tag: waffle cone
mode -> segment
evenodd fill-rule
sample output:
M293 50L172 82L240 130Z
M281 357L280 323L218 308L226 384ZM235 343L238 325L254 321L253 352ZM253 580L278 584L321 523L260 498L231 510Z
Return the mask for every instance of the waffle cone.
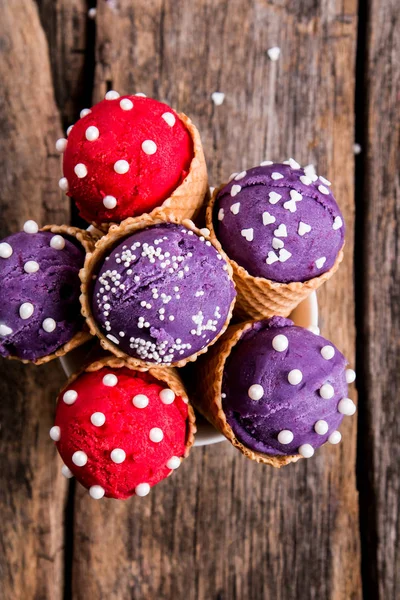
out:
M274 467L279 468L300 459L301 455L273 456L254 451L243 445L236 437L231 427L228 423L223 409L221 396L223 372L226 360L244 332L251 327L252 321L236 325L231 326L215 345L210 350L208 354L200 360L197 366L197 384L198 394L193 399L197 410L207 418L209 422L231 442L233 446L239 449L246 457L259 463L267 464Z
M34 364L38 366L46 363L56 358L59 358L63 356L86 342L92 337L85 325L83 330L77 333L65 344L52 353L43 357L41 357L33 361L31 360L21 359L15 356L8 356L7 359L16 360L25 364ZM75 238L83 247L86 253L91 252L94 247L94 241L91 235L87 231L74 227L66 225L47 225L40 229L43 231L49 231L55 234L67 236Z
M170 218L155 218L149 214L124 220L119 226L115 225L111 226L107 234L98 240L92 253L87 253L84 267L80 270L81 286L81 302L82 312L91 333L98 337L103 348L118 357L123 359L134 368L154 368L154 363L148 363L140 359L131 357L121 350L104 335L93 316L91 304L91 297L93 281L106 255L124 238L149 226L161 223L176 222ZM231 319L235 302L235 297L231 304L227 318L220 332L208 345L196 353L184 359L172 363L171 367L182 367L189 362L195 362L198 356L206 352L226 330ZM191 230L197 235L209 238L195 226L191 220L183 220L182 225ZM232 269L227 261L227 272L232 281Z
M207 169L203 150L199 132L196 127L192 122L184 113L180 113L179 117L186 127L192 139L193 145L193 158L190 165L188 174L182 182L160 206L154 208L149 214L155 219L159 219L163 220L168 219L180 223L185 219L195 219L203 206L205 198L209 198L209 193ZM92 222L92 225L103 232L107 232L111 226L117 223L100 223Z
M97 371L105 367L109 367L113 369L117 369L125 367L133 371L147 372L158 381L166 384L178 396L188 403L188 410L187 431L184 456L186 458L189 454L190 450L194 443L196 430L197 431L194 411L189 401L187 393L183 383L176 369L164 367L157 367L148 369L140 366L134 367L125 361L113 356L108 355L84 366L75 373L70 376L60 393L65 389L84 372L92 372Z
M330 270L316 277L304 282L281 283L260 277L251 276L248 271L226 256L216 236L213 224L213 210L217 194L226 184L216 189L208 203L206 211L206 225L210 232L210 239L223 255L227 258L233 269L233 276L237 290L237 299L235 307L234 316L240 320L244 320L250 318L256 320L267 318L277 315L287 317L296 307L301 302L328 280L337 270L343 258L343 248L339 251L334 264Z

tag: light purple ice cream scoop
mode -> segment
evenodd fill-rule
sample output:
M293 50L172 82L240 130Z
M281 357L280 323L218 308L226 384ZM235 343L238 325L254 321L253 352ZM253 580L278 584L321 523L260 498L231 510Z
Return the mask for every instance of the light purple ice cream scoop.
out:
M337 430L344 416L354 414L356 405L347 397L348 389L346 378L346 361L343 355L326 339L307 330L293 325L292 321L278 316L267 320L256 322L246 331L231 352L225 364L222 387L222 404L227 420L238 440L250 449L273 456L299 454L305 457L313 456L314 450L326 442L338 443L342 437Z
M218 193L214 207L213 220L216 236L229 257L247 270L250 275L284 283L307 281L331 269L344 242L345 229L342 215L330 189L330 182L316 175L312 169L297 168L298 164L291 160L291 164L264 164L238 174Z
M151 363L171 364L195 354L216 338L226 322L235 293L234 286L228 274L227 264L211 243L184 226L168 223L148 227L125 238L106 258L99 271L93 291L92 306L94 318L108 339L129 355Z

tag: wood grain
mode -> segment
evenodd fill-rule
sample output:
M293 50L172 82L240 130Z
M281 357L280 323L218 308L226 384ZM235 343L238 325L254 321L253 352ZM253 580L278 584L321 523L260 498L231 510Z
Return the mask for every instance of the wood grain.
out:
M59 364L53 364L37 368L2 359L0 363L0 515L0 530L1 548L0 557L1 597L5 600L40 598L62 599L63 577L63 515L65 492L65 483L59 472L60 465L48 434L53 418L54 397L62 379ZM60 159L54 150L54 141L60 134L59 118L54 101L46 43L34 2L14 3L0 0L0 78L2 89L0 108L1 236L20 230L25 220L32 217L40 223L65 221L70 217L57 185Z
M359 130L363 135L359 174L362 178L357 207L359 211L359 239L364 242L358 253L358 264L365 275L360 283L359 296L359 342L358 346L360 393L363 409L360 415L360 459L361 528L364 544L363 572L366 589L371 590L371 597L388 600L400 598L400 479L399 475L400 453L400 417L398 395L400 383L400 304L399 300L400 280L400 163L399 159L400 137L400 45L399 6L395 0L371 1L364 15L366 27L364 65L364 85L360 84L360 98L363 103L364 113L360 105Z
M322 332L341 348L353 365L355 344L352 265L354 210L353 187L354 67L357 18L355 1L316 0L299 3L286 2L206 0L191 3L180 0L124 0L98 3L94 100L99 100L110 87L123 93L144 92L188 113L201 131L213 186L231 173L256 164L263 159L284 159L291 155L303 163L316 162L319 171L334 181L334 190L347 221L346 259L338 274L319 292ZM355 475L356 420L347 419L342 429L344 441L339 447L324 448L310 461L302 461L279 472L250 462L226 443L193 451L192 456L172 478L152 491L150 497L119 503L108 500L95 503L78 487L75 508L73 583L73 598L185 598L189 600L282 598L355 599L361 597L358 509ZM276 44L283 49L279 61L271 63L266 50ZM209 96L216 90L226 93L224 105L215 107Z

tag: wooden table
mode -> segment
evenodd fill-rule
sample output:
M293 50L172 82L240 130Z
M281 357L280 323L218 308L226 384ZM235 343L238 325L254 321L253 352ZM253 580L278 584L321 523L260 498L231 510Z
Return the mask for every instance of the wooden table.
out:
M53 143L84 107L101 99L106 91L143 92L189 114L201 131L212 185L223 181L229 174L268 159L294 157L304 164L313 162L332 182L347 223L346 259L338 274L319 292L322 333L342 349L358 373L359 410L357 419L344 419L342 444L320 450L315 456L279 471L250 462L227 443L196 449L172 479L157 486L147 498L122 502L107 500L95 503L80 486L64 480L48 431L52 423L55 395L64 378L58 362L37 368L1 360L0 551L2 599L96 599L235 600L288 599L344 600L365 598L400 599L400 400L400 307L399 56L400 50L399 13L397 0L372 0L357 7L356 0L121 0L99 0L96 19L89 20L85 0L45 0L17 2L0 1L0 78L1 83L0 146L1 236L19 230L26 219L33 218L43 224L69 222L70 204L58 189L60 162ZM213 91L225 92L225 103L216 107L209 97ZM271 61L266 50L275 45L282 49L279 61ZM353 143L361 143L361 153L354 158Z

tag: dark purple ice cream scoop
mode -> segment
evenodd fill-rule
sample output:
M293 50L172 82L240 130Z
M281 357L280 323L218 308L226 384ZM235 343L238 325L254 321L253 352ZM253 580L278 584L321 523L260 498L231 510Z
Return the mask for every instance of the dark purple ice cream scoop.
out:
M200 351L219 335L230 313L231 304L236 294L228 272L228 266L216 249L203 236L199 237L189 229L181 225L166 223L148 227L125 238L105 259L99 270L93 291L92 306L93 316L106 337L127 354L150 363L169 364L182 360Z
M348 389L346 379L346 361L343 355L326 339L307 330L293 325L292 321L278 316L267 320L256 322L243 335L231 352L225 364L222 387L222 403L226 418L238 440L252 450L274 456L300 454L305 457L311 457L316 449L326 442L338 443L342 437L337 430L344 416L354 414L356 405L347 397Z
M10 356L33 361L53 353L67 342L82 329L83 319L81 315L79 302L80 288L79 271L84 264L85 251L73 239L49 232L37 231L37 225L29 220L24 227L24 231L9 236L0 242L0 354L5 357Z
M311 168L302 169L292 158L289 164L263 164L236 175L218 194L215 202L213 220L216 235L227 255L246 270L250 275L284 283L306 281L322 274L331 269L344 242L344 225L342 215L330 190L330 182L322 177L318 177Z

